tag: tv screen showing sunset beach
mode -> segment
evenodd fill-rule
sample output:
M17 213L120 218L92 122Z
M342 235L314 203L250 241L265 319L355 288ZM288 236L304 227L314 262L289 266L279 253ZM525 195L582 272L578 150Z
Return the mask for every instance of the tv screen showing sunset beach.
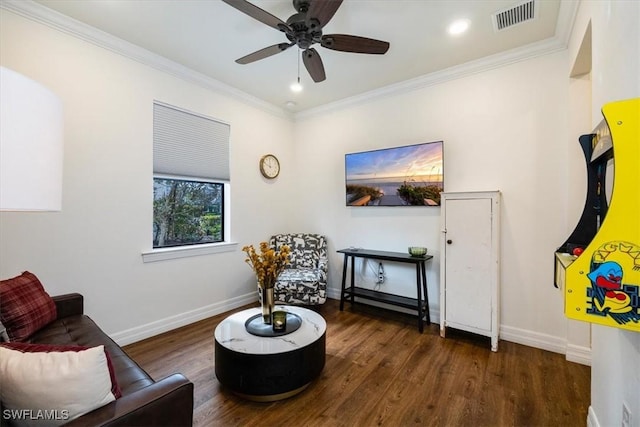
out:
M440 206L440 193L443 189L443 141L432 142L356 153L345 154L346 194L346 206Z

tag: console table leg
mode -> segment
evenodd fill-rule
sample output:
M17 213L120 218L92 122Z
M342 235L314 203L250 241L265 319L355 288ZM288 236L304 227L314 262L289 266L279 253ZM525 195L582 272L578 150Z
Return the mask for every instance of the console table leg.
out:
M345 254L343 262L343 270L341 288L340 309L340 311L343 311L344 306L345 290L345 285L347 268L348 260L348 256Z
M423 319L424 317L422 303L422 297L421 270L419 262L416 266L416 273L417 295L417 299L418 321L418 328L420 333L422 333L424 325Z
M427 325L431 325L429 306L429 302L427 285L426 274L426 266L424 261L420 264L422 276L422 285L424 297L426 316Z
M352 306L354 305L355 301L355 271L355 257L351 255L351 270L350 274L351 282L351 286L350 301Z

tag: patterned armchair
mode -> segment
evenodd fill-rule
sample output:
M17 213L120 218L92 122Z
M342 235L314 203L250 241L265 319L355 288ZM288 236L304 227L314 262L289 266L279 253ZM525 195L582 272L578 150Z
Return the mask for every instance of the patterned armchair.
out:
M290 261L286 268L279 276L274 289L275 301L287 304L314 305L323 304L326 300L326 294L328 267L327 254L327 246L325 237L317 234L280 234L271 237L269 244L276 249L286 244L291 248Z

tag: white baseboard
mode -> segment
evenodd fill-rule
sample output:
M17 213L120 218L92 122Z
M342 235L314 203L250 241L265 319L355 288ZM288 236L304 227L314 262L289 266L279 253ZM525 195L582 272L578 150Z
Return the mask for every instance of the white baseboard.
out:
M526 330L502 325L500 328L500 339L528 346L558 353L565 354L567 360L573 362L589 366L591 365L591 348L567 344L566 340L558 337Z
M123 346L190 324L236 308L257 301L255 291L250 293L206 306L190 311L162 319L137 327L126 330L110 335L113 340L119 345Z
M502 325L500 327L500 339L537 348L562 354L566 354L566 340L558 337L513 327Z
M595 413L592 406L589 406L588 412L587 423L587 427L600 427L600 424Z
M340 300L340 289L329 287L327 287L327 297L332 299L339 300Z
M566 360L584 365L591 366L591 348L582 346L578 346L570 344L567 344L566 353Z

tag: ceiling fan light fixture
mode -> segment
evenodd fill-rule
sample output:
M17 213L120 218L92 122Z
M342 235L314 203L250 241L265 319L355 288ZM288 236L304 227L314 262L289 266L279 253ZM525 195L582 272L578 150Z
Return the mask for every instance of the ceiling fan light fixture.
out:
M468 29L470 25L470 21L467 19L459 19L450 24L448 28L448 33L453 36L456 36L465 33Z
M303 87L300 82L300 81L299 77L298 80L290 85L290 90L295 93L298 93L302 91L303 89Z
M298 65L297 81L291 84L290 86L290 90L295 93L300 93L303 89L303 87L300 82L300 57L301 56L297 55L297 67Z

